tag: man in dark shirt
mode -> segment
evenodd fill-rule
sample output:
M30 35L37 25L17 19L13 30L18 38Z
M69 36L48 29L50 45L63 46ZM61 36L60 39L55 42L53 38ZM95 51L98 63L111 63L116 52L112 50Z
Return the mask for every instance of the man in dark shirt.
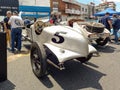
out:
M104 17L102 17L100 22L101 22L105 27L106 28L110 31L112 28L112 21L109 16L110 14L107 12Z
M8 23L9 19L10 18L12 13L10 12L12 11L7 11L6 14L6 16L3 21L4 23L4 32L6 32L7 40L7 46L8 44L10 48L11 44L11 37L10 39L11 35L11 29L10 31L11 27Z
M113 33L115 36L115 43L118 44L119 44L118 39L118 33L117 33L120 28L120 20L116 14L113 14L113 19L112 23L113 27Z
M111 32L112 26L112 21L109 16L110 14L107 12L104 17L101 18L100 23L102 23L105 27L107 29ZM112 41L110 40L112 39L108 38L110 42Z

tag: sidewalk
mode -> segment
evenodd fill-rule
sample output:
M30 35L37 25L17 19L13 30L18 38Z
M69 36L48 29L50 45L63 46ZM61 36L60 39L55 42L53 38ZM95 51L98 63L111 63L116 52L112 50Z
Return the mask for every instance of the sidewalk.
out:
M24 75L27 75L25 74L28 70L28 68L30 68L29 55L30 43L27 41L22 41L22 52L19 54L14 54L8 51L10 50L7 50L7 74L8 80L4 81L5 82L0 82L0 90L11 90L15 89L16 86L17 84L18 88L18 89L17 89L15 90L22 90L24 89L19 89L22 87L22 86L19 87L25 79L26 78L28 77ZM27 67L28 65L29 67Z
M7 52L7 62L9 62L13 61L17 58L24 56L28 56L30 51L30 43L27 41L22 41L22 48L20 53L18 54L11 53L8 49Z

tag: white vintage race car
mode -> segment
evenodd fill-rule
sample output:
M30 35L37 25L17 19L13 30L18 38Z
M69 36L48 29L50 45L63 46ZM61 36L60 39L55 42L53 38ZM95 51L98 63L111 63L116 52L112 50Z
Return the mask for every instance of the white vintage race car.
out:
M92 56L92 54L97 52L95 48L92 46L88 44L88 40L82 34L77 32L78 31L73 28L68 26L59 26L61 25L56 26L52 26L48 23L47 22L43 22L40 20L39 20L33 24L29 29L26 30L30 33L28 35L30 40L32 41L30 57L31 61L32 68L34 73L37 77L41 77L44 76L47 68L47 63L48 63L61 70L65 68L64 66L64 62L71 60L75 60L79 61L83 63L88 61Z
M73 21L73 19L69 21L69 25L73 27L73 28L77 28L78 30L78 32L82 32L85 37L88 38L89 41L92 42L94 41L97 45L99 45L103 46L107 44L109 40L110 34L109 30L106 29L103 24L95 22L88 22L80 20L76 20L74 19Z

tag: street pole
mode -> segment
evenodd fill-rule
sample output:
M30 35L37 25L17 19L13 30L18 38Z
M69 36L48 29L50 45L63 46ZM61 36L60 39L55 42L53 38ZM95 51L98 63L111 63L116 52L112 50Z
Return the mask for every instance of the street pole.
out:
M95 1L93 0L93 16L95 12Z
M35 1L35 7L36 5L36 0Z

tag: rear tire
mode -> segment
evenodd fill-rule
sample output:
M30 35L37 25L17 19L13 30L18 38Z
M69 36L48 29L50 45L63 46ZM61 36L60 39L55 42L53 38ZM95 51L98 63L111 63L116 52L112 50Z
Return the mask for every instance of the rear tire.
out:
M102 38L100 38L96 40L97 45L103 46L107 44L109 40L109 37L108 37L104 39Z
M46 54L43 46L40 44L39 45L35 42L33 42L31 46L31 51L30 56L32 69L34 74L39 78L43 77L45 75L47 68L47 60L46 62L47 58L46 60Z

